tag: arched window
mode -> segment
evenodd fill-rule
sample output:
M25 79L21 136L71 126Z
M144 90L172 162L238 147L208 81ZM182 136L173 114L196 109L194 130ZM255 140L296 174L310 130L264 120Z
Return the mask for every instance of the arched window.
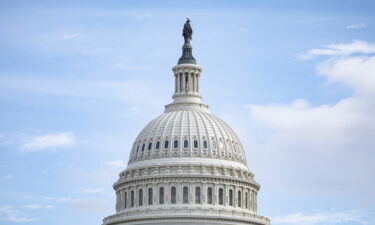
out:
M204 139L203 144L204 149L207 149L208 148L208 144L206 140L205 141Z
M176 187L172 187L171 190L171 204L176 204Z
M200 187L196 187L195 190L195 202L196 204L200 204L201 202L201 191Z
M165 188L161 187L159 189L159 204L164 204L164 189Z
M167 149L168 149L169 145L169 141L167 139L164 144L164 148Z
M246 191L245 196L245 208L248 209L248 194Z
M143 189L140 189L139 192L138 196L139 202L139 204L137 205L142 206L143 204Z
M229 191L229 206L233 206L233 191L231 188Z
M124 207L126 210L127 206L127 192L124 192Z
M194 140L194 148L198 148L198 141L196 140Z
M183 203L186 204L188 203L188 188L186 185L183 189Z
M145 142L142 146L142 153L144 151L145 147Z
M148 190L148 204L151 205L153 204L153 190L154 189L150 188Z
M212 204L213 203L212 200L212 188L210 187L208 187L207 192L207 204Z
M134 192L132 189L131 194L131 207L134 207Z
M184 148L187 149L189 147L188 142L188 140L184 140Z
M157 141L156 146L157 151L160 147L160 141Z
M241 191L238 191L238 197L237 195L238 201L238 207L242 207L242 198Z
M219 205L223 205L224 201L223 200L223 190L221 187L219 190Z
M152 146L152 142L150 142L148 146L148 150L151 150Z
M178 148L178 140L175 140L173 146L174 148Z

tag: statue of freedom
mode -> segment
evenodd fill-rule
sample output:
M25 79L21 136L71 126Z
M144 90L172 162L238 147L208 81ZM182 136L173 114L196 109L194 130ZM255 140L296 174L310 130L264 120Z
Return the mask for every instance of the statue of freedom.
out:
M187 20L185 24L184 25L183 32L182 36L184 37L185 43L190 43L191 38L192 40L192 35L193 31L190 25L190 21L188 17Z

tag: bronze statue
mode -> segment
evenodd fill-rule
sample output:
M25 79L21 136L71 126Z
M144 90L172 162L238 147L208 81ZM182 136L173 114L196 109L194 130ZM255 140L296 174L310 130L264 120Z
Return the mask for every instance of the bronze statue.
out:
M184 37L185 43L190 43L191 38L192 40L192 35L193 31L190 25L190 21L188 17L187 20L185 24L184 25L183 32L182 36Z
M190 43L192 36L193 31L190 25L190 21L188 17L184 25L183 30L182 36L184 37L184 43L182 47L182 55L179 59L178 62L178 64L196 64L196 61L192 54L192 47ZM188 89L188 87L185 88Z

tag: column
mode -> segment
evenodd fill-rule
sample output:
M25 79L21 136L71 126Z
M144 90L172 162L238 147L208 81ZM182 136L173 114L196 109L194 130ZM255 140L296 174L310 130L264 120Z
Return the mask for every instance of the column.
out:
M120 199L119 204L119 209L120 211L124 209L124 189L121 189L119 193L119 201Z
M181 92L184 92L185 90L186 84L185 83L186 77L185 79L185 75L183 72L182 77L182 87Z
M189 91L190 93L194 92L194 88L193 81L194 74L192 73L190 73L189 76Z
M116 212L119 212L119 206L120 202L119 197L119 191L116 191Z
M181 91L181 75L179 74L177 74L177 84L178 82L177 89L178 89L177 92L180 93Z
M201 188L201 204L207 204L207 196L208 198L207 192L207 188L208 188L207 184L202 183ZM193 78L193 75L192 76Z
M195 93L196 91L195 92L196 88L195 82L196 78L195 80L195 74L192 74L192 92Z
M200 86L199 81L199 73L196 74L197 78L197 91L199 94L199 84Z
M255 208L254 205L255 207L254 200L254 192L255 191L251 190L251 209L254 213L255 212Z

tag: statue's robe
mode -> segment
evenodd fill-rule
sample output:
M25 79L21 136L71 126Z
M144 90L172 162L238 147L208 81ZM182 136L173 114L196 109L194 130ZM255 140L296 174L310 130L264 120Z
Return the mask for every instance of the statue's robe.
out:
M193 31L189 23L185 23L184 26L183 31L183 35L185 39L185 42L189 42L192 38L192 35Z

